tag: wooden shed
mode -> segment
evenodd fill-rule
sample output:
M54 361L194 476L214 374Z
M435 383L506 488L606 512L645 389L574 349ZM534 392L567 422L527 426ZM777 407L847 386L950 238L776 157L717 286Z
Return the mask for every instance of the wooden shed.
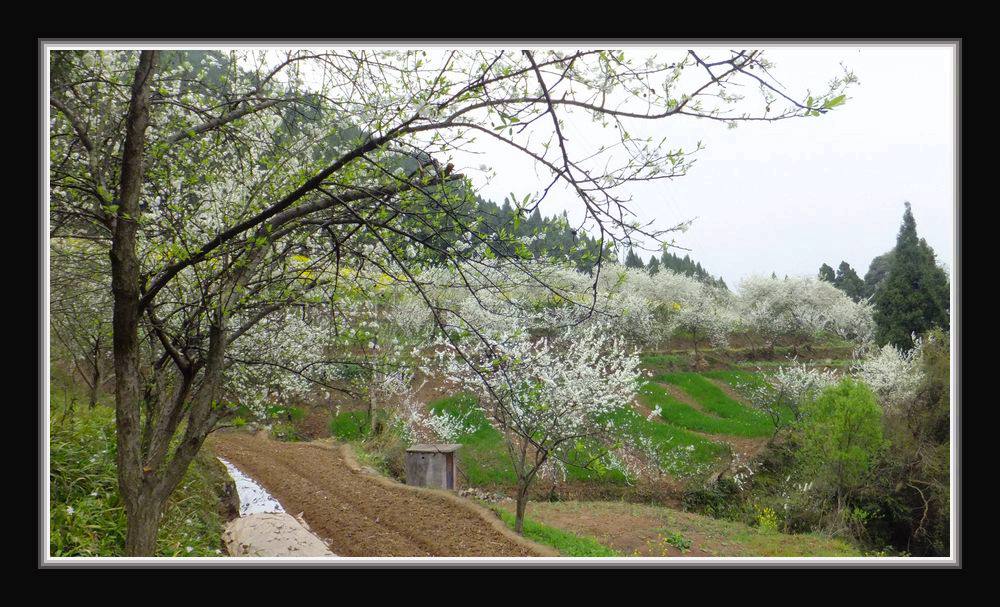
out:
M406 484L410 485L455 490L457 477L457 462L456 453L461 444L416 444L407 449L405 461Z

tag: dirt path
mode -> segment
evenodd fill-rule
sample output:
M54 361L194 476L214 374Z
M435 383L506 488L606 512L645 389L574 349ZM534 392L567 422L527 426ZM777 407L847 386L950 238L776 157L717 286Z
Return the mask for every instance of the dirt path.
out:
M666 507L616 501L535 502L528 506L528 517L542 523L591 537L627 556L713 557L812 556L859 556L857 550L845 543L816 534L788 534L764 532L737 522L705 516Z
M470 506L458 503L459 498L396 484L358 472L336 447L313 443L284 443L236 432L214 434L208 443L215 453L227 459L267 489L293 515L300 513L311 529L329 544L332 551L341 556L537 556L541 553L528 544L511 538Z

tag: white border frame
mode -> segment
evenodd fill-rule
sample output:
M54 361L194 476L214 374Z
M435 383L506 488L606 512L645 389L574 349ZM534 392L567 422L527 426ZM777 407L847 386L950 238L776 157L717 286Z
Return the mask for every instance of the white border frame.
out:
M961 40L907 40L893 41L866 39L815 40L705 39L658 40L582 39L541 46L533 40L526 44L509 39L470 40L457 38L449 41L412 39L385 41L343 38L334 41L319 39L285 39L270 41L231 39L222 43L197 40L170 43L167 39L143 40L124 38L114 41L38 40L40 72L39 91L40 115L40 201L40 257L44 282L40 283L41 337L39 376L41 436L39 478L41 496L39 517L43 528L39 550L39 566L44 568L91 567L188 567L192 565L221 568L269 567L274 566L347 568L384 567L476 567L573 566L594 567L621 566L646 568L789 567L960 567L959 512L960 493L958 465L960 438L957 419L960 408L958 384L960 351L956 349L961 320L957 312L960 276L959 242L960 232L961 159L960 140ZM954 93L953 136L953 226L950 321L951 358L950 557L525 557L281 557L50 557L49 414L49 355L49 218L48 207L49 165L49 56L51 51L96 48L114 50L169 49L211 50L235 48L256 49L299 47L395 49L433 47L529 49L570 49L604 43L620 48L675 48L750 45L774 47L857 46L929 47L942 46L953 47Z

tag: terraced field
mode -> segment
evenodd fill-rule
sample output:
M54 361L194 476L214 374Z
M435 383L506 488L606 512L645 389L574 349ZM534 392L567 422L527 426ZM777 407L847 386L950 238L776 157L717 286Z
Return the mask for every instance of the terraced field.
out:
M459 454L460 465L468 485L483 486L512 484L516 480L511 470L501 434L488 423L470 396L461 395L432 402L429 406L432 411L463 418L471 430L458 436L455 440L464 446ZM679 476L692 474L709 465L725 453L726 447L680 427L655 420L648 420L631 407L623 407L612 414L613 421L631 435L647 438L659 445L669 446L663 452L662 467ZM597 470L569 464L566 469L568 481L598 481L623 485L627 480L618 470ZM581 461L589 461L594 455L583 446L574 454Z
M619 471L566 466L566 481L560 486L558 501L543 499L544 485L530 503L524 533L533 540L550 546L567 556L852 556L858 553L848 544L817 535L786 535L678 510L677 494L691 480L708 478L729 468L735 458L744 461L759 452L774 433L771 419L748 404L742 392L749 386L761 386L767 375L734 368L699 372L670 370L675 360L660 356L644 362L653 375L647 376L635 401L619 408L611 414L624 440L640 438L657 446L662 468L669 476L653 501L643 494L639 501L628 497L631 484ZM466 430L450 439L463 445L458 458L462 486L486 489L483 505L493 508L510 526L513 502L497 495L509 493L515 482L502 435L488 423L470 395L455 395L429 402L429 411L462 419ZM343 413L330 424L335 435L347 440L363 439L363 419L356 414ZM589 460L592 454L583 444L575 455Z
M611 417L616 426L623 429L623 439L641 439L656 446L660 459L659 466L677 481L708 474L727 466L733 453L748 456L756 452L773 433L772 422L766 415L747 405L738 391L745 385L757 385L764 381L761 375L741 370L720 370L700 372L660 372L645 380L636 402L614 411ZM451 440L463 444L459 457L462 484L468 486L500 488L512 486L515 480L501 434L489 424L471 396L460 394L432 401L427 406L432 412L462 419L466 430ZM566 481L624 486L628 481L620 471L600 470L569 464L566 468ZM362 411L340 413L331 423L332 435L344 440L363 440L366 427ZM582 444L573 455L576 461L591 461L595 452ZM671 362L661 356L644 361L648 368L663 370L661 364Z

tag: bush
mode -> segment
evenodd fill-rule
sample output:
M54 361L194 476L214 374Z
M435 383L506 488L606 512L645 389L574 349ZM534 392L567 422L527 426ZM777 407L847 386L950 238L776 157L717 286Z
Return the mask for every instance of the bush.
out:
M742 511L740 491L736 483L730 478L720 478L714 483L689 488L685 490L682 499L682 505L685 510L718 518L726 518L738 520L742 517Z
M344 441L352 441L359 440L367 436L370 428L368 416L366 412L362 410L356 410L339 413L330 419L329 426L331 436Z
M837 384L824 389L816 399L804 406L804 417L798 428L801 438L800 459L819 490L829 490L836 498L838 512L842 509L849 494L865 482L874 463L884 446L881 411L871 390L862 383L849 379L843 379Z
M779 518L775 510L771 507L758 505L755 509L756 511L756 525L760 531L767 533L773 533L778 531L780 522Z
M870 512L864 526L867 543L876 548L891 546L894 550L920 556L943 556L950 552L950 348L948 332L932 331L923 337L920 364L924 380L913 398L886 414L885 433L890 442L879 463L874 483L868 485L858 498L859 506Z
M270 435L273 439L286 442L294 442L302 440L302 436L296 428L294 424L290 422L279 422L272 425L270 431Z
M360 410L341 412L330 419L329 426L331 436L354 445L358 458L362 463L398 480L405 478L405 458L406 444L403 438L401 423L391 421L389 413L383 409L379 409L376 414L381 430L376 435L371 433L370 421L366 411Z

